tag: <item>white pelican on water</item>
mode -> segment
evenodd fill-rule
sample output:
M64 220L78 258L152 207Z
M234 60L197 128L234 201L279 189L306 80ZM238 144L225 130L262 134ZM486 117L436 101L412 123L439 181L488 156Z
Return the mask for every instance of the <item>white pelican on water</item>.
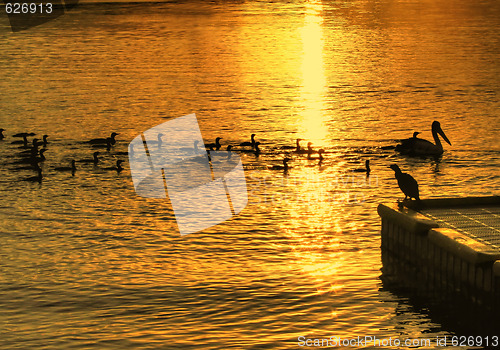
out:
M433 121L431 129L435 144L427 140L419 138L414 135L414 137L408 139L402 140L400 144L396 146L395 150L403 154L416 155L441 155L443 152L443 147L439 135L441 135L446 142L450 145L452 145L443 131L439 122L437 121Z

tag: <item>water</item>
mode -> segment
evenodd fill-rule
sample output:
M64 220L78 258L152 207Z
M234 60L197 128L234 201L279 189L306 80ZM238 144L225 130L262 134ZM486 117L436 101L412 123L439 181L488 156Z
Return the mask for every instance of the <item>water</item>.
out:
M57 20L23 32L11 33L5 15L0 20L0 92L0 123L8 137L0 143L2 200L0 204L0 272L1 348L104 348L297 349L298 337L315 338L374 336L381 338L424 339L463 334L430 313L383 286L380 277L380 225L375 206L403 198L387 165L396 163L420 182L421 198L498 194L500 188L499 99L500 84L499 5L494 1L471 2L459 0L443 4L427 1L357 1L341 2L198 2L122 4L83 4ZM135 195L127 162L122 174L101 169L127 157L119 154L137 134L166 120L195 112L206 143L221 135L224 145L244 142L255 132L263 150L262 155L242 154L248 184L249 203L242 213L226 222L197 234L180 236L168 201L142 198ZM18 180L35 175L31 170L14 170L17 149L9 135L27 130L50 135L42 185ZM405 158L384 147L419 130L422 138L431 139L430 124L438 119L453 146L446 145L441 160ZM118 142L111 152L102 151L102 166L79 164L76 174L56 172L53 167L69 165L71 159L91 158L93 150L81 141L110 134L119 131ZM281 147L293 145L299 137L326 151L322 168L302 156L293 156L289 173L267 169L280 163L287 151ZM368 178L351 170L362 166L370 158L373 174Z

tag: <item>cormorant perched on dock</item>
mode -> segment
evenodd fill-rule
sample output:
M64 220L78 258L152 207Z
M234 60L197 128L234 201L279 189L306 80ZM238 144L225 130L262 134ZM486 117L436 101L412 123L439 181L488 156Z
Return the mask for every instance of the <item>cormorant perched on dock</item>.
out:
M394 169L396 180L397 178L398 185L401 190L405 195L405 201L409 197L409 199L414 198L420 202L418 184L416 180L410 175L401 171L398 165L392 164L389 168Z
M414 137L400 141L402 142L396 146L395 150L402 154L415 155L435 155L440 156L443 152L443 147L440 140L439 135L443 137L444 141L451 145L451 143L443 131L439 122L435 120L432 124L432 133L434 140L435 144L427 140L418 138L415 136L419 134L416 132L414 133Z

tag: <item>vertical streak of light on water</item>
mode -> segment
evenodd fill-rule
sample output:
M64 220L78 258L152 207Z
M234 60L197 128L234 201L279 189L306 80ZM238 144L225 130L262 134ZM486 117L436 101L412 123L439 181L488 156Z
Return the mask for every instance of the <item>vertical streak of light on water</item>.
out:
M327 135L327 129L325 124L326 116L324 112L326 91L326 78L323 55L324 55L323 22L322 14L323 6L321 2L312 0L306 3L304 25L301 31L303 50L301 73L303 82L300 95L303 106L302 117L302 122L303 133L306 138L315 142L320 142L324 141Z

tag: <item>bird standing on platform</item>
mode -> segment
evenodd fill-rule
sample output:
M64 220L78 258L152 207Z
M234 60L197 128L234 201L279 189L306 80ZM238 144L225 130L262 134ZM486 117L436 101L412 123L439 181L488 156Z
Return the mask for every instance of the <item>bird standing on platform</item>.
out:
M405 195L405 201L409 197L409 199L414 198L418 201L420 201L419 194L418 184L416 180L409 174L402 172L398 165L394 164L388 167L394 170L396 179L397 179L398 185L401 190Z

